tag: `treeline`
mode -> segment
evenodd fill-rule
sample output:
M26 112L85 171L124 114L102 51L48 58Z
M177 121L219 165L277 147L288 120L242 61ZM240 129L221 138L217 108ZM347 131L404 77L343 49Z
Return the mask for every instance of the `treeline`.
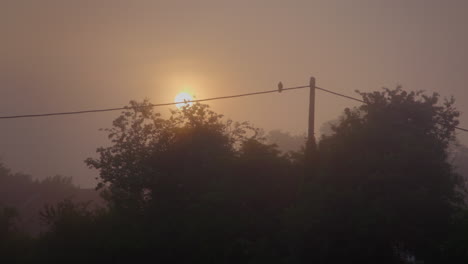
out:
M96 209L87 204L68 200L43 208L40 214L48 229L35 238L29 238L14 228L14 209L5 209L0 216L0 246L4 257L17 262L94 262L218 263L468 263L468 212L465 205L465 181L451 164L451 150L456 140L454 127L458 124L459 113L453 106L453 99L439 104L439 96L410 92L398 89L369 93L360 93L366 103L359 107L345 110L328 135L323 136L316 142L305 144L301 151L281 153L275 145L266 144L261 131L246 123L227 121L204 105L198 104L175 111L167 119L154 112L149 102L132 102L107 131L112 145L98 148L98 157L85 160L89 167L100 171L100 182L97 187L106 202L106 208Z
M0 162L0 208L11 208L18 217L15 217L15 223L19 229L28 234L35 235L46 230L45 226L41 223L39 212L43 209L45 204L53 205L66 199L73 201L93 201L96 205L103 205L103 201L99 196L98 192L92 189L82 189L72 184L72 178L58 175L46 178L42 180L33 180L31 175L20 173L13 173Z

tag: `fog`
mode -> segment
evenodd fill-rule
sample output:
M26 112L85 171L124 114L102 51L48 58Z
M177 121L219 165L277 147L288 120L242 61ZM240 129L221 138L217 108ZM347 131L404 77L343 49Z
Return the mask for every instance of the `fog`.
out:
M360 0L355 1L162 1L4 1L0 2L0 115L9 115L67 111L124 106L131 100L149 99L154 103L172 102L179 91L188 88L198 99L273 89L280 80L287 86L307 85L310 76L316 76L318 86L356 97L355 90L372 91L401 84L405 89L440 93L444 97L454 96L457 100L456 107L464 113L468 112L467 98L468 44L466 1L405 0L389 1ZM10 168L42 178L59 174L73 177L75 183L84 187L94 187L97 172L87 168L83 161L88 157L96 157L95 148L108 144L107 136L97 129L110 127L113 119L118 116L119 112L30 119L1 120L0 159ZM308 92L304 89L276 94L209 102L212 109L234 120L249 121L266 131L278 129L300 136L307 131ZM316 128L340 115L344 108L359 105L354 102L317 91ZM462 114L460 127L468 127L468 116ZM465 132L458 137L462 143L468 144L468 137ZM156 109L167 116L169 106Z

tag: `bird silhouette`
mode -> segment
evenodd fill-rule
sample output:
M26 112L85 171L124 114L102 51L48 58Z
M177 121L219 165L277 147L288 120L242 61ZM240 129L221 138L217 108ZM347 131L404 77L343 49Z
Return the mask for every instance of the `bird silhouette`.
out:
M278 85L278 92L281 93L283 89L283 85L282 82L279 82Z

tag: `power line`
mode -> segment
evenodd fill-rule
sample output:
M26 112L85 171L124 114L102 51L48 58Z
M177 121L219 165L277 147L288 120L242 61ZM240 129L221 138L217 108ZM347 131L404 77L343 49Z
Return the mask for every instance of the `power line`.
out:
M363 103L364 103L366 102L360 99L349 96L335 92L328 90L324 88L318 87L316 85L315 89L323 91L329 93L352 100Z
M329 93L352 100L366 104L367 104L366 102L360 99L353 97L338 93L328 90L324 88L318 87L316 86L315 88L322 91ZM463 128L455 126L453 126L453 128L461 131L468 132L468 129ZM447 126L446 124L438 123L439 124L443 126Z
M133 107L115 107L117 108L94 109L74 111L49 113L37 114L13 115L9 116L0 116L0 119L9 119L28 118L43 117L52 116L69 115L73 115L89 113L107 112L123 110L127 109L131 109ZM192 103L209 101L216 100L227 99L241 97L256 95L271 93L276 93L279 91L276 89L272 90L256 92L240 94L227 96L213 97L211 98L199 99L187 101L187 103ZM147 107L156 107L174 105L179 104L185 102L170 102L172 103L151 104ZM309 86L299 86L295 87L284 88L283 90L291 90L309 88Z
M69 115L73 115L89 113L107 112L123 110L127 109L131 109L133 107L116 107L118 108L95 109L75 111L38 114L13 115L11 116L0 116L0 119L13 119L24 118L45 117L50 116ZM215 100L228 99L242 97L257 95L272 93L277 93L278 91L276 88L275 90L271 90L256 92L233 95L228 96L224 96L192 100L186 102L191 103L211 101ZM315 86L315 89L319 90L338 96L355 101L362 103L367 103L360 99L339 93L323 88ZM151 104L147 107L156 107L174 105L179 104L185 102L170 102L172 103ZM300 86L284 88L281 90L292 90L308 88L311 86L306 85L304 86ZM455 126L453 128L461 131L468 132L468 129L463 128ZM444 124L438 123L440 124L445 126Z

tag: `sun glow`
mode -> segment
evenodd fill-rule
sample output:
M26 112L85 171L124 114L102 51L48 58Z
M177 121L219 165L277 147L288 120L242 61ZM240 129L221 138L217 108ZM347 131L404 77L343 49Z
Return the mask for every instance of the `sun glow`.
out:
M188 105L189 106L193 105L193 101L192 103L193 98L191 94L184 92L180 92L182 93L177 94L174 101L176 103L176 107L180 109L181 108Z

